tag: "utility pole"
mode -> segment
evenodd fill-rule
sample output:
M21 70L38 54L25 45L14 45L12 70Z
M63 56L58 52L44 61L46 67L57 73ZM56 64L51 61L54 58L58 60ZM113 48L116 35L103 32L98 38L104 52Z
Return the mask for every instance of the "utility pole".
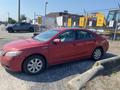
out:
M116 22L116 25L114 33L113 41L117 40L116 39L117 32L118 28L118 19Z
M10 15L10 13L8 11L7 21L9 21Z
M34 12L34 21L36 18L36 12Z
M84 28L87 28L87 24L88 18L88 14L84 8L85 20L85 24Z
M20 13L21 9L20 2L21 4L20 0L18 0L18 22L20 22Z
M36 23L36 12L34 12L34 17L33 24L35 25ZM36 28L34 25L34 32L36 32Z

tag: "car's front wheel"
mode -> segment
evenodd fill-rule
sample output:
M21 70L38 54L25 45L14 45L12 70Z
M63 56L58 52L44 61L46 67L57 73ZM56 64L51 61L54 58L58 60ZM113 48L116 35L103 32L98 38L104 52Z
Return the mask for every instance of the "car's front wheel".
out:
M93 53L92 55L92 59L94 59L96 61L101 59L103 55L103 50L100 48L96 48Z
M14 30L11 28L9 28L8 31L10 33L14 33Z
M23 66L23 71L28 74L37 74L44 70L45 68L45 62L44 58L38 55L35 55L31 56L24 61Z

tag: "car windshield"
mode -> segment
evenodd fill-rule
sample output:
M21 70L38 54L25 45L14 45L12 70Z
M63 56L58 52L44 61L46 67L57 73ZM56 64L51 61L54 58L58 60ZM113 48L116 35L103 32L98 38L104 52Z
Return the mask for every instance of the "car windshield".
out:
M43 32L38 35L34 37L33 38L33 39L41 41L45 41L43 42L48 41L52 38L57 34L60 32L57 30L49 30L44 32Z

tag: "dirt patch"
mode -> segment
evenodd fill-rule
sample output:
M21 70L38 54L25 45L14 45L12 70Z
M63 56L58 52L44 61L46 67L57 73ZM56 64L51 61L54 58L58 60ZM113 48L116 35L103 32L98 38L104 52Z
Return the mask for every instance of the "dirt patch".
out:
M112 54L120 55L120 41L109 41L110 45L109 52L114 53Z
M120 66L119 66L117 67L116 67L110 70L105 70L96 77L95 77L85 85L85 87L81 90L120 90ZM110 45L109 52L111 52L116 55L120 55L120 41L110 41Z
M120 75L120 66L119 68L115 68L109 71L105 71L104 74L102 74L99 76L90 81L86 84L86 87L82 90L120 90L120 77L119 79Z

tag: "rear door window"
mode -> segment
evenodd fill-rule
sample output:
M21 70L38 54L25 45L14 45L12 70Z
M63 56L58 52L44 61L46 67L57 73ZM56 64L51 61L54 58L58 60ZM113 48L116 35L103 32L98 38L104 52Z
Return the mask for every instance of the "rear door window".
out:
M86 31L78 30L77 33L77 40L87 40L95 38L94 37L92 33Z

